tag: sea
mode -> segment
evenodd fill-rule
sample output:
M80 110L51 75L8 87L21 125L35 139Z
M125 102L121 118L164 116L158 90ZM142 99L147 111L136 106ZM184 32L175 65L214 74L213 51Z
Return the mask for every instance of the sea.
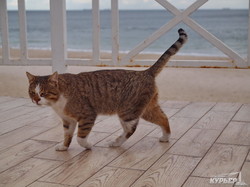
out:
M222 10L199 10L190 15L192 19L222 41L229 47L242 56L247 57L248 39L248 10L220 9ZM120 51L126 52L131 50L162 26L175 17L169 12L165 10L120 10L119 15ZM223 56L225 55L203 38L196 32L183 23L180 23L149 46L142 52L149 53L163 53L178 37L177 32L178 28L184 28L189 36L188 43L181 49L180 54L187 55L192 55ZM67 11L67 46L68 50L77 51L92 51L92 14L91 10L78 10L76 11ZM51 49L50 15L49 11L27 11L27 34L28 48L43 49ZM111 10L102 10L100 13L100 29L101 27L100 43L102 51L111 51ZM18 11L8 11L9 35L10 47L17 48L20 46L19 35Z

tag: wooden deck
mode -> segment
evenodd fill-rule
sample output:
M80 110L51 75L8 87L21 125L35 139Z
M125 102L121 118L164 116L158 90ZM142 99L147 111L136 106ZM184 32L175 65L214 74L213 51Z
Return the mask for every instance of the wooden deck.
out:
M231 184L210 184L210 177L241 171L241 180L250 185L250 104L232 103L222 103L162 101L161 105L170 118L172 133L170 143L160 143L158 140L161 135L160 129L154 125L141 120L138 128L133 136L119 148L109 148L108 143L116 138L121 132L121 127L117 118L106 116L99 117L90 136L90 142L94 145L93 149L87 151L80 147L74 139L71 146L67 152L58 152L54 150L55 145L63 140L63 128L60 121L50 108L37 107L28 99L4 97L0 97L0 186L15 186L20 187L24 186L39 187L71 187L75 186L86 187L97 186L118 187L127 186L139 187L144 186L167 187L214 187L219 186L226 187L239 185Z

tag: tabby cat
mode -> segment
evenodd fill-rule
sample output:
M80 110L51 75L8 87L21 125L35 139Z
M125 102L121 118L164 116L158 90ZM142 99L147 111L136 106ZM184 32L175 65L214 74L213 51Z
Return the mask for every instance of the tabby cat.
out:
M161 109L158 103L158 93L156 85L155 78L160 72L166 64L171 56L175 54L187 40L187 35L183 29L178 29L179 38L157 61L154 65L144 71L118 70L106 70L90 72L85 72L77 74L59 74L56 72L48 76L35 76L27 72L27 76L29 81L29 95L32 101L39 105L47 105L52 107L58 115L62 118L64 130L64 142L56 147L56 151L63 151L67 150L71 142L75 128L78 122L77 142L83 147L87 149L91 149L91 145L87 142L87 138L93 126L98 114L102 114L106 115L117 114L119 118L124 131L110 146L119 146L131 136L135 132L140 118L144 119L160 126L162 130L163 134L159 141L166 142L169 140L170 130L168 119Z

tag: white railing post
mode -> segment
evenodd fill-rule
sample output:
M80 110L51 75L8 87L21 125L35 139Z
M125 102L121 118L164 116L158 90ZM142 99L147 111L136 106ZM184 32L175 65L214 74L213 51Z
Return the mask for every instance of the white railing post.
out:
M18 5L19 21L20 37L20 57L22 64L27 63L27 33L26 18L25 1L26 0L18 0Z
M9 43L8 22L7 5L6 0L0 0L0 20L1 24L2 40L2 56L3 64L7 64L9 63L10 55Z
M92 50L93 50L92 54L93 64L96 65L99 63L100 59L100 15L99 4L99 0L92 0L92 16L93 24L92 26L93 30L92 43Z
M62 73L66 72L67 66L66 67L67 50L66 23L66 4L65 0L50 0L50 5L51 25L51 38L52 58L52 72L59 71L57 72Z
M120 59L119 58L119 13L118 4L118 0L111 0L111 4L112 20L111 19L112 23L112 62L114 66L117 66Z

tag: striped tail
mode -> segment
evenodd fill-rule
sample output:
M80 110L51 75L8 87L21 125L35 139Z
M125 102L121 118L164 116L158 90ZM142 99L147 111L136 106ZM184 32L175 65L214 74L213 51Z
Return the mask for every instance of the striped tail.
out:
M179 37L177 41L168 49L165 52L157 61L156 63L152 65L149 69L146 70L146 72L155 77L156 76L157 76L164 67L169 60L171 56L175 55L178 51L184 44L187 41L188 37L185 31L181 28L178 30L179 36Z

